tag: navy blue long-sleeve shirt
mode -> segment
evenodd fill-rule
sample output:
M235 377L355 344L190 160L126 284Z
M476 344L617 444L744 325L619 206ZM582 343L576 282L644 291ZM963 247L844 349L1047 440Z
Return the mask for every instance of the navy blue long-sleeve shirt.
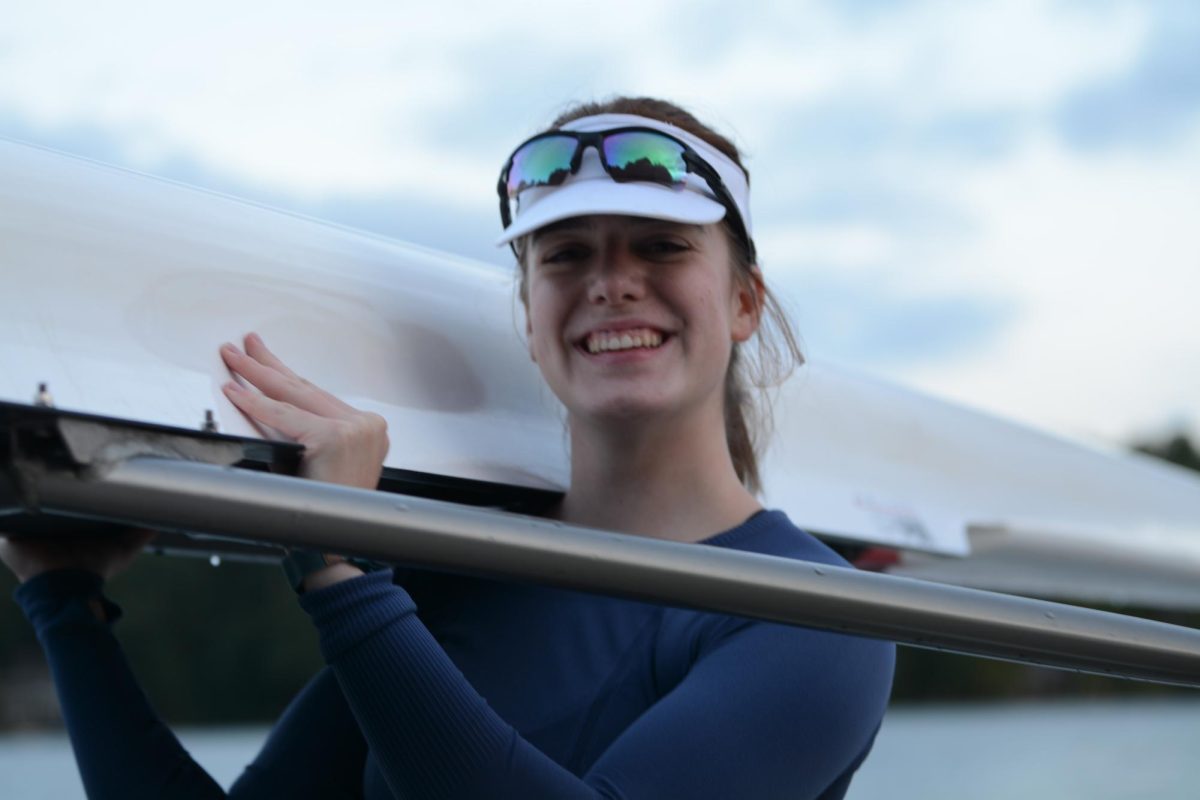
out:
M841 798L872 743L890 692L894 655L892 644L844 635L523 584L414 571L373 574L305 594L300 601L318 628L322 652L328 665L290 705L254 762L229 791L232 798L383 798ZM91 605L101 602L99 579L85 572L54 572L30 580L16 591L48 655L85 785L91 798L220 797L224 793L188 756L155 714L137 686L107 625L98 620ZM777 512L766 511L702 544L844 566L840 558Z

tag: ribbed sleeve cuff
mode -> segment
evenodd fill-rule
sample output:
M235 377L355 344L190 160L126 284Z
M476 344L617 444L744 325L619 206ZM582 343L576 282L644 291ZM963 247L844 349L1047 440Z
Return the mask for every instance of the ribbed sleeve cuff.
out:
M404 589L393 584L391 570L381 570L301 595L300 604L310 616L318 631L320 648L325 661L331 664L349 650L379 631L416 611L415 603Z
M120 607L106 598L102 594L103 579L95 573L85 570L65 569L44 572L19 585L12 595L40 636L57 627L77 625L93 626L114 623L122 614ZM95 615L97 607L104 613L104 622Z

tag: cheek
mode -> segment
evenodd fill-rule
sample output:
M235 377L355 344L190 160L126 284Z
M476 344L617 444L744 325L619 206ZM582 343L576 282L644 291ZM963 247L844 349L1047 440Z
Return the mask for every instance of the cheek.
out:
M719 285L710 284L701 288L692 295L691 302L692 306L702 318L702 323L705 328L707 336L715 338L726 338L728 334L729 312L728 308L729 304L724 291Z
M530 304L527 299L524 305L525 329L525 339L531 358L536 362L536 354L534 340L534 331L533 312Z
M541 327L535 325L532 309L526 312L526 341L531 360L536 363L538 360L538 349L537 334Z
M547 292L531 287L528 304L526 310L526 327L527 339L531 357L536 361L544 353L547 337L553 337L556 326L556 318L554 306Z

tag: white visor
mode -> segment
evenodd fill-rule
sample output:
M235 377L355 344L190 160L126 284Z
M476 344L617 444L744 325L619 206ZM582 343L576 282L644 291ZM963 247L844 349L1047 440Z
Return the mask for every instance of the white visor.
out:
M496 242L503 246L517 238L554 222L574 217L597 214L627 215L694 224L707 224L719 221L726 215L725 206L715 199L704 177L688 172L683 186L675 187L649 182L615 182L604 170L595 147L584 150L579 170L559 185L525 189L518 195L513 222ZM660 130L684 142L719 173L750 233L747 180L737 164L703 140L675 126L653 119L629 114L602 114L579 119L562 126L563 130L590 132L629 126L640 126Z

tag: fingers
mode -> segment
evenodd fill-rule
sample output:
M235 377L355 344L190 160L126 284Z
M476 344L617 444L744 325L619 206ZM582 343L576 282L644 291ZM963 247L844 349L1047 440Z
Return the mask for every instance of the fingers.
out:
M302 476L324 481L365 488L375 488L389 446L386 421L378 414L355 411L352 416L342 419L321 416L230 383L223 387L231 401L248 416L280 432L305 446L300 472Z
M230 370L243 377L269 397L322 416L338 418L345 418L354 413L353 409L327 392L298 376L271 352L257 335L251 334L246 337L246 352L242 351L232 344L226 343L219 349Z
M244 345L246 354L263 364L273 368L287 376L299 380L303 380L269 350L260 336L256 333L251 332L244 337Z
M302 409L288 402L274 399L265 394L258 394L233 382L229 382L222 387L227 398L240 410L252 419L276 430L297 441L304 441L313 429L326 417ZM251 383L259 384L251 377Z
M288 367L271 351L267 347L265 343L257 333L251 332L245 336L244 342L246 354L263 364L276 370L294 380L300 386L310 391L315 398L335 409L341 410L343 417L356 413L355 409L346 404L334 395L315 385L298 375ZM314 408L309 410L318 411Z
M261 394L232 381L222 387L227 398L251 420L273 429L306 446L299 474L324 481L374 489L378 482L381 466L388 450L386 421L379 415L355 409L297 375L269 350L258 336L251 334L245 338L245 353L230 343L221 346L221 354L231 371L259 389Z
M22 582L46 571L61 569L80 569L94 572L106 580L125 569L152 539L155 533L145 529L129 529L118 532L11 537L0 539L0 558Z

